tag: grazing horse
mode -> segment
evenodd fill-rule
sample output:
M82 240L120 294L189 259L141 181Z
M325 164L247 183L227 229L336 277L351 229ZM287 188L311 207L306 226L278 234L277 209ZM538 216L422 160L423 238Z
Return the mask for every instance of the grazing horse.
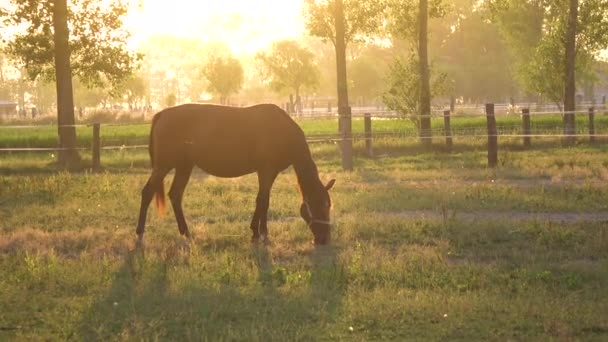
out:
M164 193L163 178L175 168L175 175L169 192L169 196L181 235L191 238L182 208L183 193L195 165L208 174L220 177L237 177L256 172L259 184L255 210L251 221L252 241L268 242L267 217L271 187L280 172L293 164L303 199L299 212L313 233L315 244L327 244L330 239L330 215L331 201L328 191L335 183L334 178L324 186L320 179L302 130L281 108L271 104L263 104L242 108L204 104L187 104L164 109L155 115L152 122L149 144L152 172L142 191L140 212L137 226L138 244L142 244L147 211L152 199L155 195L157 207L164 209Z

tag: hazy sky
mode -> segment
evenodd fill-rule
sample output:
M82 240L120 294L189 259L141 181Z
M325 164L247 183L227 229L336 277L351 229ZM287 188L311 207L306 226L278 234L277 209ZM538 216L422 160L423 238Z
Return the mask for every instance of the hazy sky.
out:
M286 38L293 38L303 34L304 30L302 15L302 0L159 0L140 0L132 2L132 7L125 23L133 35L130 45L135 48L146 37L156 34L168 34L199 39L204 42L222 41L228 44L236 54L247 53L252 53L267 46L273 41Z

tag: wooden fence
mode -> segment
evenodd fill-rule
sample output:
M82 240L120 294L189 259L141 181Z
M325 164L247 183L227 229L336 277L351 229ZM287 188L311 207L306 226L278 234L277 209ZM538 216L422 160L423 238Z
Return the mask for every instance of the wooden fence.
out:
M529 109L525 108L521 110L521 134L500 135L497 129L495 108L493 104L485 104L485 114L487 131L485 134L461 135L461 137L487 137L487 153L488 167L497 167L499 149L498 140L499 136L508 137L518 137L522 138L523 147L527 149L532 147L532 137L575 137L571 135L559 134L533 134L531 128L531 114ZM373 141L381 137L394 136L402 136L402 133L380 132L374 134L372 123L372 117L385 118L391 118L404 117L385 113L374 115L370 112L355 116L363 117L364 123L364 133L360 135L351 135L349 139L365 140L365 152L368 157L374 157ZM91 145L92 161L91 167L95 171L101 170L101 150L147 148L147 145L125 146L102 146L101 135L101 123L95 123L91 125L93 132L93 137ZM452 120L462 117L481 116L479 115L462 115L454 116L449 109L442 112L443 122L443 137L445 137L445 144L448 151L452 151L454 144L453 139ZM595 117L596 111L594 107L589 107L587 112L588 116L588 138L590 143L596 143L596 137L600 136L604 137L607 135L597 135L595 127ZM330 141L339 143L345 140L339 133L330 135L306 137L309 143L324 142ZM0 148L0 152L37 151L57 151L61 148ZM552 113L536 113L536 115L545 114L565 114L554 112ZM334 114L325 117L338 118ZM419 118L422 116L407 116L411 118ZM341 156L345 158L352 158L352 156ZM435 138L442 137L435 134ZM436 114L431 117L438 117ZM576 114L581 114L580 110Z

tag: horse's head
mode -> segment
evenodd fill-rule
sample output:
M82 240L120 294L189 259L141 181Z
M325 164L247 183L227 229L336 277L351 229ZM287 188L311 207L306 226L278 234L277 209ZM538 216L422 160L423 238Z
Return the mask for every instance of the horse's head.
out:
M330 242L331 234L331 225L330 218L331 200L328 191L332 188L335 183L335 179L331 179L326 185L321 187L304 198L304 201L300 208L300 213L302 217L306 222L310 228L314 236L314 243L318 245L323 245Z

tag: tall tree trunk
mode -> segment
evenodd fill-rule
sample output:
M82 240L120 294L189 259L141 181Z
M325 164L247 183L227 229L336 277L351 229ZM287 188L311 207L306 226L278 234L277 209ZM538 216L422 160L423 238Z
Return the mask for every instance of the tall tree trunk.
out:
M431 106L430 81L428 61L428 0L419 0L419 42L418 46L420 81L420 113L421 117L420 122L420 135L423 145L430 148L432 142L431 133Z
M573 145L576 139L572 136L575 132L575 116L574 111L576 110L575 95L576 91L575 76L576 48L576 36L578 13L578 0L570 0L570 4L565 41L565 83L564 106L564 110L566 113L564 116L564 134L567 135L564 142L568 145Z
M344 17L343 0L336 0L334 17L335 21L336 37L335 45L336 53L337 78L338 109L340 124L339 126L342 139L341 147L342 151L342 163L343 169L349 171L353 169L353 160L352 155L353 151L352 136L352 117L348 99L346 63L345 19Z
M74 106L70 60L68 20L67 0L55 0L53 8L53 18L55 53L56 83L57 95L58 127L60 148L62 148L59 153L59 163L64 165L79 159L79 155L76 149L76 135L74 113Z

